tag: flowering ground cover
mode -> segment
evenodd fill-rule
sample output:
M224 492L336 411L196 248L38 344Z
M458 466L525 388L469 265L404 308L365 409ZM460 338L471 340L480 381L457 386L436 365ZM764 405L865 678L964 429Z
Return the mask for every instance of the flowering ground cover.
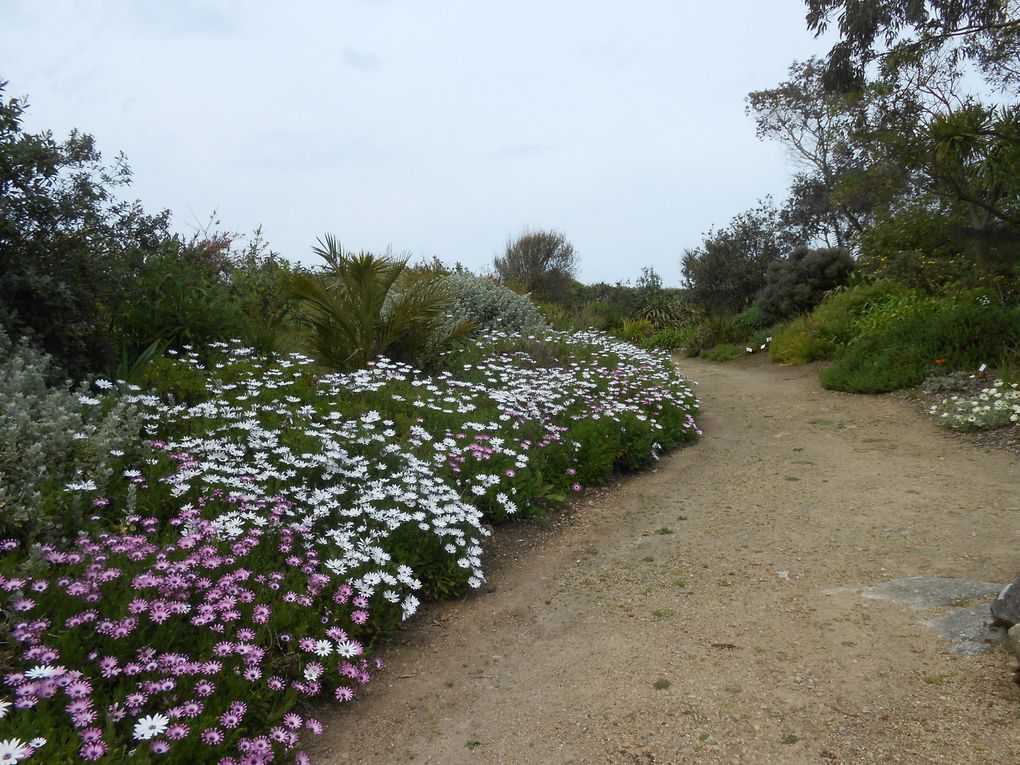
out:
M0 762L208 762L229 764L308 761L299 748L302 735L322 731L304 702L318 696L348 702L383 664L370 654L378 638L415 612L421 600L463 593L483 583L482 544L491 523L541 514L584 486L651 463L661 451L695 439L697 400L666 355L646 352L595 333L490 336L445 356L443 371L432 375L383 359L354 374L325 374L304 356L266 359L236 345L221 344L209 359L186 353L163 363L151 389L98 383L96 392L79 398L83 409L130 406L139 412L142 431L132 449L113 449L100 475L82 463L80 473L46 501L81 518L77 538L55 537L26 524L0 544L0 585L5 619L0 720Z
M930 414L937 416L939 424L950 429L966 432L1000 427L1020 423L1020 385L1015 383L1007 384L1003 379L997 379L974 395L952 395L931 406L929 410Z

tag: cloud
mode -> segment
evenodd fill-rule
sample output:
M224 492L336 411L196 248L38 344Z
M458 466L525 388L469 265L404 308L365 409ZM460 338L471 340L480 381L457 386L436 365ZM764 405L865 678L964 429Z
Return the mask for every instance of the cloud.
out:
M494 152L491 156L500 159L517 159L537 157L561 151L563 147L552 145L528 144L517 144L503 147Z
M352 68L364 71L377 71L381 69L383 65L383 60L374 54L349 48L342 49L341 55L343 62Z
M153 38L220 38L232 36L239 32L241 25L238 15L227 8L199 0L175 0L175 3L154 3L138 4L130 2L116 5L121 20L135 31Z

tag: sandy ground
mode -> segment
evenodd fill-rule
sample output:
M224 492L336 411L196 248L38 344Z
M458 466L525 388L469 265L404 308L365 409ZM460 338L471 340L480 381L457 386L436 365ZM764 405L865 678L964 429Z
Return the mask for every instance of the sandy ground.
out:
M947 610L922 611L861 595L861 588L909 576L947 577L1005 583L1020 570L1020 464L1014 454L983 450L947 437L903 399L845 395L821 390L814 367L776 367L754 357L726 364L681 360L680 369L701 384L703 441L662 459L657 469L581 499L550 525L501 527L491 553L489 587L464 601L432 606L382 649L387 665L358 702L322 713L328 731L309 747L315 763L1020 763L1020 690L1011 684L1003 649L963 657L923 622Z

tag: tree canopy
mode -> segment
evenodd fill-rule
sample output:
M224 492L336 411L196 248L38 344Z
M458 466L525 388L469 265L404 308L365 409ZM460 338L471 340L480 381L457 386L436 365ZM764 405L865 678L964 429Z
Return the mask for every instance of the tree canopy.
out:
M553 231L526 231L513 240L508 240L504 255L495 259L494 266L500 278L506 283L533 294L540 299L550 301L562 301L568 293L575 274L577 261L574 247L561 232Z
M840 38L828 54L825 76L827 87L836 90L860 89L866 81L866 66L877 58L891 66L920 55L947 49L954 60L965 58L974 60L989 79L1000 85L1016 84L1020 75L1020 5L1017 0L807 0L807 27L817 35L825 33L835 18Z

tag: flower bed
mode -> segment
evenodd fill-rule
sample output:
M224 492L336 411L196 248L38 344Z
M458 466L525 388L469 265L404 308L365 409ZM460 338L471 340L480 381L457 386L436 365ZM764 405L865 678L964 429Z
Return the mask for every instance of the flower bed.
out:
M1020 423L1020 384L1006 384L1002 379L997 379L990 385L971 395L952 395L931 406L929 410L930 414L937 416L939 424L950 429L963 432L991 429Z
M320 732L321 724L304 716L304 700L326 696L347 702L383 663L367 656L375 640L415 612L421 598L443 598L480 586L484 578L480 548L490 522L541 513L584 485L604 480L615 470L647 466L663 450L697 438L696 398L665 355L645 352L598 334L544 333L538 336L492 335L443 359L447 371L430 376L384 359L357 373L324 376L303 356L269 360L226 344L205 364L193 353L162 363L155 388L82 396L83 408L131 404L143 417L142 459L112 453L116 471L75 476L60 498L84 519L76 541L38 538L32 528L2 543L0 573L7 623L0 722L0 762L136 761L254 763L308 760L298 749L301 734Z

